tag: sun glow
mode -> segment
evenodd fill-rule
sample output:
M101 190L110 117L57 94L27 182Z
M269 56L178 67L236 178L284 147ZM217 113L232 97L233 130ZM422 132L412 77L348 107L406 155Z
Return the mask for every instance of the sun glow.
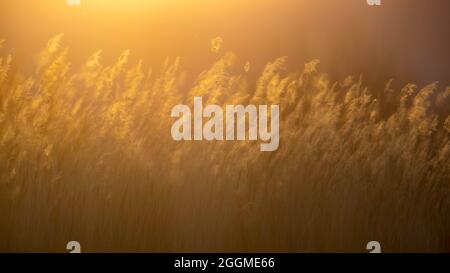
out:
M124 10L137 9L148 8L150 7L155 8L168 7L176 5L184 7L196 2L205 2L205 0L145 0L81 0L81 6L88 8L99 8L104 10L117 9L126 9Z

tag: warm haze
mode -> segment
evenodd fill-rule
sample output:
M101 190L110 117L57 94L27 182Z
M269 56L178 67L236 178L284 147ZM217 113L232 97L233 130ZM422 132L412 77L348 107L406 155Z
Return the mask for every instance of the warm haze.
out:
M442 252L450 250L450 187L450 67L447 0L384 0L382 7L369 7L364 0L290 0L248 1L226 0L82 1L80 6L68 6L65 0L17 1L0 2L0 72L0 251L64 252L67 241L78 240L85 251L199 252L206 251L270 252L309 251L365 251L366 242L379 240L387 252L414 251ZM170 115L172 107L179 104L191 105L195 97L202 97L204 105L280 105L280 141L275 152L260 152L259 143L226 141L177 142L170 135L174 120Z

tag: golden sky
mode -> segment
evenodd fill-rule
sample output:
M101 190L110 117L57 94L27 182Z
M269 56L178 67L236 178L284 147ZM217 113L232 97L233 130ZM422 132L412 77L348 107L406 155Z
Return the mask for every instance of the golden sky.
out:
M423 83L436 80L449 84L450 59L449 16L450 0L384 0L382 7L369 7L364 0L265 0L82 0L80 7L67 6L66 0L42 0L38 1L20 0L2 0L0 4L0 37L7 40L6 47L14 51L16 57L26 61L40 48L44 47L47 39L59 33L65 33L65 41L75 59L81 62L91 53L99 49L104 49L104 61L115 59L123 49L130 49L135 58L143 58L148 65L156 66L167 56L181 56L188 69L203 69L216 58L209 53L209 40L220 35L224 40L224 49L236 52L240 58L250 61L253 67L258 67L277 57L285 55L289 56L291 65L298 67L311 58L319 58L322 63L322 69L339 78L349 74L363 73L368 81L380 82L392 77L402 81Z

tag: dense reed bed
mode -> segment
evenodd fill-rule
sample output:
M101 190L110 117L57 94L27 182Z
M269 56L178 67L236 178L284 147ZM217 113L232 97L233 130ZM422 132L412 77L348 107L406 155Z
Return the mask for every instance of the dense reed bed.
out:
M129 51L125 51L112 66L101 64L101 50L90 56L82 67L72 67L60 35L49 41L47 48L38 54L34 72L24 75L4 49L0 49L0 251L64 251L67 241L78 240L86 251L365 251L366 241L380 240L384 251L450 251L450 89L434 83L421 87L410 84L396 91L389 82L382 90L366 87L361 78L349 77L341 82L333 82L319 70L319 60L313 60L298 71L287 71L287 56L269 62L265 68L251 67L251 63L214 48L218 61L190 82L180 60L168 60L157 69L149 71L142 62L129 63ZM179 103L192 104L193 96L202 96L205 104L280 104L280 148L274 152L260 152L258 143L245 141L215 142L175 142L170 135L170 109ZM258 69L262 71L256 81L247 74Z

